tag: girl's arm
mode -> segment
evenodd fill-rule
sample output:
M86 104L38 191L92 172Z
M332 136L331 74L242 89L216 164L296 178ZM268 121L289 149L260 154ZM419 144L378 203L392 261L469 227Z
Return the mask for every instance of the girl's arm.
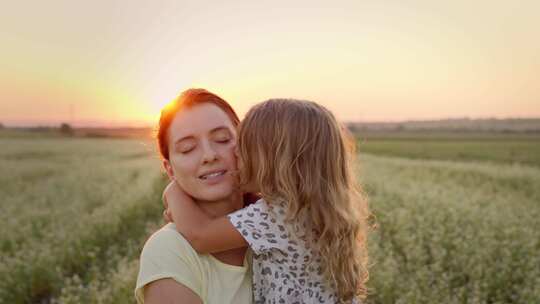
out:
M210 217L200 209L189 195L188 195L173 181L166 188L163 195L164 199L167 203L177 230L187 239L195 250L200 253L213 253L241 247L246 247L248 244L242 236L229 220L226 216L215 218Z

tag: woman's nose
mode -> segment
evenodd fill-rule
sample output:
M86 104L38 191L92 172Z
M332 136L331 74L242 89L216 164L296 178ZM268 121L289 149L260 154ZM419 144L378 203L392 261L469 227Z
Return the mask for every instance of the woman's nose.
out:
M218 155L216 151L213 146L209 143L205 143L204 145L203 143L203 163L206 163L211 162L217 159L218 157Z

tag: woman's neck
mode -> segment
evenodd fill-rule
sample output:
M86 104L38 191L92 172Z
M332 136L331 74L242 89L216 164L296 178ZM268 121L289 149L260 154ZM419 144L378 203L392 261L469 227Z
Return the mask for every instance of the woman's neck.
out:
M233 201L233 196L217 201L211 201L197 200L196 202L201 209L208 215L213 218L224 216L237 210L243 207L243 203L241 200Z

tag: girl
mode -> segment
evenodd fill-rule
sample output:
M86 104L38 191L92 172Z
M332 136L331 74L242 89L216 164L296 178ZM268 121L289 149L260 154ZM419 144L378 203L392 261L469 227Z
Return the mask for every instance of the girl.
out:
M253 252L253 290L255 303L351 303L366 296L365 284L368 278L366 240L368 210L366 201L356 187L354 180L353 164L354 146L329 110L313 102L279 99L272 99L253 106L240 126L238 144L240 184L244 191L260 192L262 199L225 217L211 218L204 214L187 194L174 184L166 189L164 195L177 228L199 253L218 252L248 245ZM211 182L218 182L223 176L208 176Z

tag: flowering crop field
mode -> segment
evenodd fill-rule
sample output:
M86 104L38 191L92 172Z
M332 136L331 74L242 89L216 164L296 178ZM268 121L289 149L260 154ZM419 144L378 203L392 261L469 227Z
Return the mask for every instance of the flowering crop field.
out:
M56 138L40 139L0 139L0 192L1 202L0 225L0 303L133 303L133 287L137 270L137 259L142 245L149 234L160 226L162 206L160 199L165 182L160 171L159 162L151 141L130 140Z
M490 149L481 148L487 156L483 160L472 145L466 147L476 157L464 159L445 154L437 158L439 147L429 150L430 145L425 145L429 157L412 156L406 147L407 141L385 145L384 149L393 153L378 153L376 147L367 142L360 149L359 175L368 195L377 226L370 235L371 268L368 303L540 303L540 168L527 161L513 162L504 157L489 157ZM165 183L153 141L138 140L59 138L0 138L0 209L0 303L134 303L133 290L137 272L138 256L146 238L162 224L160 196ZM533 155L539 144L533 144L515 152ZM459 150L461 143L457 140L454 149Z
M372 290L368 303L540 303L540 168L527 166L477 162L460 162L433 160L423 160L364 155L360 169L366 190L370 197L370 206L378 225L370 239L371 269L370 286Z

